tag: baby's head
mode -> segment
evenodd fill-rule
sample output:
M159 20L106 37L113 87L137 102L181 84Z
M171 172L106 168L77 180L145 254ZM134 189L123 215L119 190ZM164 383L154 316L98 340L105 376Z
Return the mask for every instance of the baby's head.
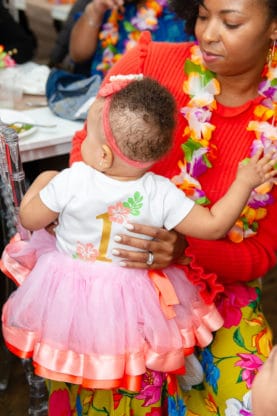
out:
M176 118L176 106L174 98L168 90L153 79L139 75L132 75L130 76L123 76L111 77L111 81L103 86L99 92L97 99L101 113L102 125L102 131L106 144L111 150L115 159L118 159L131 167L146 169L166 154L170 148L172 144Z
M104 117L108 117L109 124L117 145L121 152L129 159L145 163L153 163L165 155L172 145L173 136L173 132L175 125L175 114L176 108L174 99L168 90L153 79L146 77L141 79L132 81L117 92L111 95L109 109L106 113L104 107Z

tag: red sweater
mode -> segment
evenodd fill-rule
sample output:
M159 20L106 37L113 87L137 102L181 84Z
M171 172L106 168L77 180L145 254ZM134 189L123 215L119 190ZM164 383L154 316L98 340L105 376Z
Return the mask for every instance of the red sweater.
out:
M246 239L240 243L234 243L226 239L211 241L187 238L198 262L206 272L215 272L221 282L228 283L253 280L267 273L276 264L277 236L277 203L269 207L266 218L260 221L259 231L257 235ZM200 178L203 189L212 203L221 197L226 191L235 177L239 161L249 155L250 146L254 138L253 133L246 130L248 123L253 117L253 111L260 97L237 108L230 108L218 104L218 108L213 113L211 121L216 127L212 140L217 147L217 158L213 163L213 167ZM152 42L148 33L144 33L138 45L127 53L110 71L108 75L141 73L156 79L168 88L173 94L177 102L178 108L184 107L188 100L182 89L184 78L184 63L189 53L190 43L164 43ZM183 153L180 146L183 140L182 135L185 125L185 118L180 113L175 136L174 147L169 154L152 168L154 172L170 178L178 172L177 161L183 158ZM73 147L70 160L71 163L81 159L80 152L80 145L86 134L85 129L77 133L73 139ZM275 186L274 192L275 200L277 196L277 190Z

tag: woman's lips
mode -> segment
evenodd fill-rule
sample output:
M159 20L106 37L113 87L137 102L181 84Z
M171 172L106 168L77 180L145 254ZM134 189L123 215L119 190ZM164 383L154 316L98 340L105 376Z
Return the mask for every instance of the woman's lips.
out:
M204 61L207 63L211 63L214 62L219 59L219 55L215 54L211 52L205 51L202 52L202 53Z

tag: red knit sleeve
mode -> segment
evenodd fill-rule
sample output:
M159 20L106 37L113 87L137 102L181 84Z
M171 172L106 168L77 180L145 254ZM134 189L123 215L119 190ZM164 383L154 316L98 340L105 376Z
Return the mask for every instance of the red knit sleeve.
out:
M69 163L70 167L74 162L78 161L82 161L81 150L81 145L86 136L87 132L86 128L86 124L85 122L83 129L75 132L75 133L72 140L72 147L70 152Z
M215 241L210 241L188 238L192 253L194 254L199 264L203 267L206 272L212 272L216 273L222 283L232 283L238 281L250 281L263 276L272 268L276 265L277 239L277 229L276 225L277 211L277 204L276 202L268 208L268 212L266 218L260 221L258 234L252 237L246 239L240 243L234 243L226 239ZM274 192L275 201L277 197L277 188Z

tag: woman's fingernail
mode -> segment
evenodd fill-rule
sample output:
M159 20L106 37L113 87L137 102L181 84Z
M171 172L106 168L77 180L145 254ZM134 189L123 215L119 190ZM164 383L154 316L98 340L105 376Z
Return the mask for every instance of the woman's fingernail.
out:
M114 249L112 249L112 254L116 256L120 255L120 252L118 250Z
M134 230L134 225L130 223L128 223L124 226L129 230Z
M114 237L114 241L119 242L122 240L121 236L117 235Z
M127 264L125 263L127 262L121 261L120 260L119 265L122 267L126 267Z

